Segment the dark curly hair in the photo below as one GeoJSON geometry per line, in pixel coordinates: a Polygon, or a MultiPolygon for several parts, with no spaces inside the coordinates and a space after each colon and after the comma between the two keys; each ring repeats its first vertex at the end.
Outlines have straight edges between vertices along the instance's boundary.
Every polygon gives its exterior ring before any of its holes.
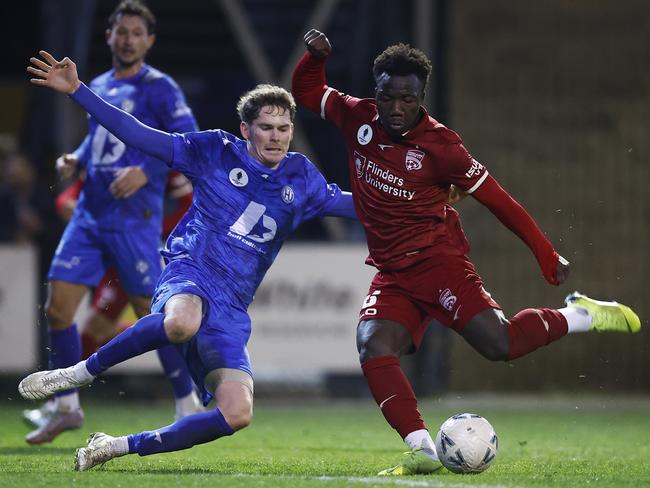
{"type": "Polygon", "coordinates": [[[151,11],[145,3],[139,0],[123,0],[110,15],[108,19],[108,29],[112,29],[120,16],[128,15],[129,16],[139,16],[144,20],[147,26],[147,33],[150,35],[155,33],[156,21],[155,17],[151,11]]]}
{"type": "Polygon", "coordinates": [[[259,117],[259,114],[262,107],[267,106],[277,107],[289,111],[291,121],[293,121],[296,113],[296,104],[292,95],[285,89],[277,86],[266,84],[260,84],[253,89],[243,94],[240,98],[236,107],[240,120],[249,124],[259,117]]]}
{"type": "Polygon", "coordinates": [[[373,65],[373,75],[376,82],[380,75],[385,72],[390,75],[405,75],[414,74],[423,82],[423,89],[426,88],[427,83],[432,70],[432,64],[424,52],[407,44],[400,43],[388,47],[380,54],[375,59],[373,65]]]}

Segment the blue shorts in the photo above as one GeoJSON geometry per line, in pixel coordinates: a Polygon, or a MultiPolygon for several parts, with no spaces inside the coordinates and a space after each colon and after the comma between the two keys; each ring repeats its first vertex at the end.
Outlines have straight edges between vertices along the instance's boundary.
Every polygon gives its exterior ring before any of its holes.
{"type": "Polygon", "coordinates": [[[203,403],[208,404],[214,393],[206,389],[205,382],[206,375],[216,369],[226,368],[237,369],[252,375],[249,355],[246,346],[251,333],[251,322],[245,306],[234,294],[228,284],[211,270],[203,269],[190,257],[171,260],[160,277],[152,301],[152,313],[163,312],[165,304],[172,296],[180,294],[192,294],[201,297],[203,301],[203,319],[197,334],[188,342],[177,346],[184,358],[196,385],[201,390],[203,403]]]}
{"type": "Polygon", "coordinates": [[[149,229],[143,231],[113,232],[79,226],[73,218],[68,224],[62,236],[52,261],[48,275],[50,281],[55,280],[95,287],[110,267],[116,268],[120,279],[120,283],[129,295],[140,296],[151,296],[155,289],[155,284],[162,270],[161,257],[159,252],[160,242],[159,235],[149,229]]]}

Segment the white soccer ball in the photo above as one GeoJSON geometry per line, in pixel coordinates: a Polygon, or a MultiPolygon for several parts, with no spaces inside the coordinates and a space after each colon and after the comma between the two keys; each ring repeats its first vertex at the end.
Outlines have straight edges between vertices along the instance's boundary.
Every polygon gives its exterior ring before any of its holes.
{"type": "Polygon", "coordinates": [[[448,418],[441,426],[435,440],[435,447],[441,462],[446,468],[455,473],[478,473],[487,469],[493,462],[496,456],[498,448],[498,438],[491,424],[484,418],[478,415],[470,413],[461,413],[448,418]]]}

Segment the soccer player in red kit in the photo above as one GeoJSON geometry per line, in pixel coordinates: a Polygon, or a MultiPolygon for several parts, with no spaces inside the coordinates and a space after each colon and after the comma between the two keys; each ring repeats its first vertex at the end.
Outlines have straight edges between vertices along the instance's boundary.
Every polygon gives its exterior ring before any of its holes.
{"type": "Polygon", "coordinates": [[[427,326],[434,320],[457,331],[473,348],[490,361],[506,361],[521,357],[570,333],[586,330],[636,332],[640,327],[640,319],[631,309],[615,302],[598,302],[577,292],[567,297],[565,309],[528,308],[507,319],[498,305],[485,290],[481,279],[467,256],[469,248],[456,211],[447,204],[452,184],[478,200],[533,251],[545,279],[554,286],[563,283],[569,275],[569,264],[556,251],[524,208],[501,187],[485,166],[469,154],[458,135],[428,115],[422,104],[432,65],[424,53],[405,44],[390,46],[374,60],[373,71],[376,86],[375,99],[361,99],[343,94],[325,84],[325,64],[332,48],[326,36],[315,29],[305,34],[306,52],[293,73],[292,91],[296,101],[340,128],[346,142],[354,203],[365,230],[369,251],[367,263],[378,269],[361,310],[356,339],[362,368],[372,394],[386,419],[411,449],[399,465],[378,473],[382,475],[421,474],[436,471],[440,466],[432,439],[419,412],[414,393],[400,366],[399,356],[417,350],[427,326]]]}

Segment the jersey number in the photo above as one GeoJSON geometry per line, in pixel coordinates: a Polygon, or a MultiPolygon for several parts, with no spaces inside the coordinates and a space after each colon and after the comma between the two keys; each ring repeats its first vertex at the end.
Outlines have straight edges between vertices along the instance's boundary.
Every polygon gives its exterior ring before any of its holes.
{"type": "Polygon", "coordinates": [[[103,126],[98,126],[95,132],[92,142],[92,159],[95,165],[107,165],[112,164],[122,157],[126,149],[125,144],[112,134],[106,130],[103,126]]]}
{"type": "Polygon", "coordinates": [[[273,218],[265,214],[266,208],[265,206],[253,201],[252,200],[238,219],[229,229],[233,232],[257,242],[266,242],[272,240],[276,234],[277,224],[273,218]],[[260,219],[262,217],[262,225],[269,230],[261,235],[255,234],[251,234],[251,232],[260,219]]]}

